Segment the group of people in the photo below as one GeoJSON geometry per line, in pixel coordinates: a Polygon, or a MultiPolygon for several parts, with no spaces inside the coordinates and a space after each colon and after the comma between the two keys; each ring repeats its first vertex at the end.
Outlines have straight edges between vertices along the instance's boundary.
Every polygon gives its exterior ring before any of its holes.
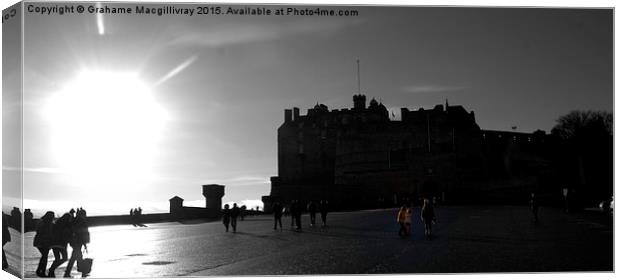
{"type": "MultiPolygon", "coordinates": [[[[287,210],[283,205],[276,201],[272,207],[272,209],[274,216],[274,230],[277,230],[279,225],[280,230],[282,230],[282,222],[281,220],[283,213],[290,213],[291,217],[291,227],[296,228],[298,231],[302,229],[301,224],[301,216],[304,209],[299,201],[300,200],[292,200],[287,210]]],[[[313,227],[316,225],[316,215],[319,211],[321,215],[322,226],[327,226],[326,222],[328,210],[328,200],[321,200],[318,204],[311,200],[306,206],[306,210],[308,211],[310,218],[310,226],[313,227]]]]}
{"type": "Polygon", "coordinates": [[[238,207],[236,203],[233,203],[233,207],[231,209],[229,205],[230,204],[225,204],[222,213],[222,220],[226,230],[226,232],[229,232],[229,226],[233,228],[232,229],[233,233],[235,233],[237,228],[237,220],[238,218],[241,214],[242,210],[238,207]]]}
{"type": "Polygon", "coordinates": [[[134,227],[140,225],[141,225],[141,221],[142,209],[141,207],[136,207],[138,208],[132,208],[130,211],[130,215],[131,221],[134,227]]]}
{"type": "MultiPolygon", "coordinates": [[[[44,214],[37,225],[33,244],[39,251],[42,254],[35,274],[39,277],[55,277],[55,270],[66,261],[68,256],[67,245],[71,245],[72,253],[64,273],[64,277],[71,277],[72,268],[76,261],[80,263],[83,259],[82,247],[87,251],[87,244],[90,243],[90,236],[86,219],[86,211],[79,207],[76,211],[72,209],[54,221],[55,216],[54,212],[49,211],[44,214]],[[47,271],[48,256],[50,249],[53,252],[55,259],[47,271]]],[[[88,276],[88,273],[82,273],[82,277],[88,276]]]]}
{"type": "MultiPolygon", "coordinates": [[[[299,200],[292,200],[290,204],[287,208],[279,202],[275,202],[272,207],[274,218],[274,230],[278,229],[282,230],[282,215],[286,213],[291,213],[291,227],[299,231],[302,228],[301,223],[301,216],[304,209],[299,200]]],[[[225,204],[222,213],[222,221],[225,227],[226,232],[229,232],[229,227],[232,227],[232,231],[233,233],[237,231],[237,221],[240,217],[242,221],[243,219],[244,206],[238,207],[236,203],[232,203],[234,207],[230,208],[229,204],[225,204]]],[[[307,204],[305,208],[308,212],[310,216],[310,226],[313,227],[316,225],[316,216],[318,212],[321,216],[322,226],[327,226],[328,200],[322,200],[318,203],[311,201],[307,204]]]]}
{"type": "MultiPolygon", "coordinates": [[[[412,229],[412,208],[408,205],[403,205],[399,210],[397,214],[397,222],[400,226],[398,233],[399,236],[403,237],[410,236],[412,229]]],[[[425,236],[427,239],[431,239],[432,228],[432,224],[436,223],[436,217],[434,209],[432,202],[428,199],[423,199],[423,205],[421,209],[421,214],[420,216],[425,228],[425,236]]]]}

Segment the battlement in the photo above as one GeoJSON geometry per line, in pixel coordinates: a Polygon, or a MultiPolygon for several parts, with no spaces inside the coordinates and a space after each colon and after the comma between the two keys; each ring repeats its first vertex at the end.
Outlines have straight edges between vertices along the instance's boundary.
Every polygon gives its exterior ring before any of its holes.
{"type": "MultiPolygon", "coordinates": [[[[334,122],[338,124],[348,124],[350,119],[366,121],[371,121],[396,122],[389,118],[390,114],[385,105],[373,98],[366,107],[366,95],[357,94],[353,96],[354,108],[330,109],[327,105],[318,103],[312,108],[307,109],[306,115],[299,115],[299,108],[285,109],[285,113],[284,124],[295,123],[320,120],[322,122],[334,122]]],[[[407,108],[401,108],[400,114],[402,122],[426,122],[428,117],[446,116],[451,120],[459,122],[475,123],[475,116],[473,111],[469,112],[465,110],[463,106],[458,105],[454,106],[450,106],[446,101],[445,105],[439,104],[430,109],[419,108],[418,110],[411,110],[407,108]]],[[[395,115],[393,111],[391,115],[395,115]]]]}

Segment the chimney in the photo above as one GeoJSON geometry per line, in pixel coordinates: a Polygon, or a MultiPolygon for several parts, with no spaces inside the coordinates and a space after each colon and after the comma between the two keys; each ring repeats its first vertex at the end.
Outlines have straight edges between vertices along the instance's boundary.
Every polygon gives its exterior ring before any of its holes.
{"type": "Polygon", "coordinates": [[[290,109],[286,109],[284,110],[285,116],[285,123],[291,122],[292,120],[292,110],[290,109]]]}
{"type": "Polygon", "coordinates": [[[297,121],[299,118],[299,108],[295,107],[293,109],[293,121],[297,121]]]}

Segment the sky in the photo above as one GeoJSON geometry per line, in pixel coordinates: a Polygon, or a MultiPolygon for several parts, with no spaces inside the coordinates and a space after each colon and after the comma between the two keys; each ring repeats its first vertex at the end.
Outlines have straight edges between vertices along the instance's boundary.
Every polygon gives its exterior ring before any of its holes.
{"type": "MultiPolygon", "coordinates": [[[[612,10],[460,8],[345,7],[359,11],[359,15],[352,17],[248,16],[217,16],[75,15],[53,16],[26,13],[24,29],[24,164],[24,208],[33,208],[35,214],[45,210],[63,212],[68,207],[83,206],[95,214],[129,213],[129,208],[141,206],[146,213],[167,212],[169,198],[180,195],[189,205],[204,206],[201,184],[226,184],[224,201],[258,205],[261,196],[270,194],[269,176],[277,176],[277,128],[283,123],[285,108],[300,107],[303,114],[318,102],[335,109],[352,107],[352,95],[357,92],[356,59],[360,60],[361,91],[368,97],[380,100],[397,115],[401,108],[431,108],[446,101],[475,112],[477,122],[482,129],[532,131],[539,129],[549,132],[558,117],[573,110],[613,110],[612,10]]],[[[3,177],[17,168],[3,164],[3,177]]],[[[136,7],[132,5],[109,4],[110,7],[136,7]]]]}

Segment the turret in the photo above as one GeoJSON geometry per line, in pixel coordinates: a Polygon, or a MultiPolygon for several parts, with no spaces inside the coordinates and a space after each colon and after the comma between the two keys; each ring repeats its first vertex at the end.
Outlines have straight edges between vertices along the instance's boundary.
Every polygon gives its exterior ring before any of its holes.
{"type": "Polygon", "coordinates": [[[365,95],[359,94],[353,96],[354,105],[354,109],[358,110],[362,110],[366,108],[366,99],[365,95]]]}
{"type": "Polygon", "coordinates": [[[222,198],[224,195],[224,190],[225,186],[221,185],[213,184],[208,185],[203,185],[203,195],[206,199],[206,207],[210,210],[215,210],[220,211],[222,207],[221,206],[222,198]]]}

